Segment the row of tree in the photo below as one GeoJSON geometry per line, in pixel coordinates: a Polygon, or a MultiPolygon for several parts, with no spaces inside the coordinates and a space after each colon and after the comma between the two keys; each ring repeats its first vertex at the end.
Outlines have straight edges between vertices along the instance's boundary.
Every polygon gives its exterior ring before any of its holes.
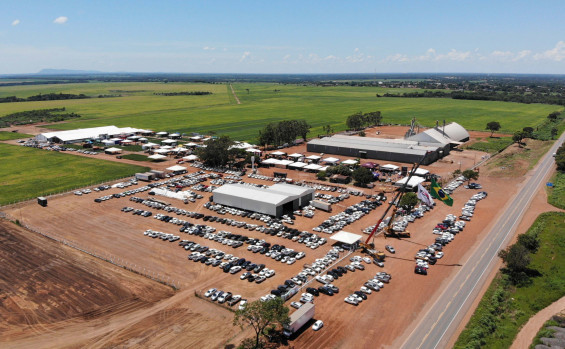
{"type": "Polygon", "coordinates": [[[268,123],[263,129],[259,131],[259,144],[268,145],[278,146],[286,144],[292,144],[300,137],[306,140],[311,127],[305,120],[284,120],[277,123],[268,123]]]}
{"type": "Polygon", "coordinates": [[[555,161],[557,166],[557,170],[560,171],[564,172],[565,170],[565,144],[559,147],[555,155],[555,161]]]}
{"type": "Polygon", "coordinates": [[[21,98],[14,96],[9,96],[0,98],[0,103],[22,102],[31,101],[45,101],[58,100],[81,99],[91,98],[83,94],[76,94],[50,93],[48,94],[40,94],[32,96],[25,98],[21,98]]]}
{"type": "Polygon", "coordinates": [[[353,130],[359,130],[366,127],[375,125],[379,125],[382,121],[382,116],[380,111],[376,111],[374,112],[370,112],[366,113],[358,112],[347,117],[346,122],[347,128],[353,130]]]}
{"type": "Polygon", "coordinates": [[[205,91],[190,91],[186,92],[168,92],[158,93],[154,93],[154,95],[171,96],[182,96],[201,95],[211,95],[212,93],[213,92],[205,91]]]}

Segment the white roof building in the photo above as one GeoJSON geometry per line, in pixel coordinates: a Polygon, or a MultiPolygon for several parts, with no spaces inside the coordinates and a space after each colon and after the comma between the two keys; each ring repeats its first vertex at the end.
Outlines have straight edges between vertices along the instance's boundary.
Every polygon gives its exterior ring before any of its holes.
{"type": "Polygon", "coordinates": [[[47,141],[59,143],[72,143],[82,141],[89,139],[107,138],[121,135],[128,136],[136,133],[151,132],[147,130],[139,129],[128,127],[119,128],[115,126],[105,126],[101,127],[81,129],[41,133],[34,138],[39,142],[47,142],[47,141]]]}
{"type": "Polygon", "coordinates": [[[362,237],[361,235],[355,234],[349,232],[343,231],[341,231],[331,236],[330,239],[336,241],[347,244],[351,245],[359,241],[362,237]]]}

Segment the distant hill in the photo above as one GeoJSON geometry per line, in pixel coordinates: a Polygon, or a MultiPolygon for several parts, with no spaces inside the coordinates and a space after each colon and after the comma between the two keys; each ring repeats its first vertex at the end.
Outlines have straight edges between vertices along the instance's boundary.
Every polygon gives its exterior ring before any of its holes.
{"type": "Polygon", "coordinates": [[[43,69],[36,74],[38,75],[73,75],[94,74],[101,74],[105,72],[90,70],[81,70],[61,69],[43,69]]]}

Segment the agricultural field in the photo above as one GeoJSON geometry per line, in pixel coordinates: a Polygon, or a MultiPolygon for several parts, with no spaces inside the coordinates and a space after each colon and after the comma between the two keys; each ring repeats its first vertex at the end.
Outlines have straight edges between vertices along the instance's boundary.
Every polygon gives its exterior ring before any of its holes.
{"type": "Polygon", "coordinates": [[[19,139],[23,139],[33,137],[32,135],[25,134],[13,132],[4,131],[0,131],[0,141],[12,140],[19,139]]]}
{"type": "Polygon", "coordinates": [[[383,115],[385,123],[406,124],[414,117],[424,126],[433,126],[437,120],[455,121],[472,130],[484,130],[488,121],[500,121],[502,128],[501,132],[513,132],[527,126],[535,127],[541,123],[550,112],[563,109],[557,106],[538,104],[523,104],[502,102],[455,100],[444,98],[392,98],[376,97],[376,94],[413,92],[417,89],[389,89],[377,87],[326,87],[264,83],[237,83],[232,85],[241,103],[237,105],[227,84],[185,83],[95,83],[0,87],[0,97],[13,95],[24,97],[41,93],[82,93],[90,96],[107,95],[122,95],[117,97],[31,102],[3,103],[1,115],[27,110],[65,107],[67,112],[74,112],[83,116],[79,119],[51,125],[53,129],[69,129],[107,125],[126,126],[170,131],[227,134],[236,139],[254,141],[260,129],[267,123],[290,119],[306,119],[313,127],[309,136],[314,137],[322,133],[322,126],[329,124],[337,131],[345,129],[345,117],[359,111],[366,112],[380,110],[383,115]],[[208,91],[214,94],[202,96],[161,96],[156,92],[208,91]]]}
{"type": "Polygon", "coordinates": [[[149,170],[145,167],[137,166],[52,152],[19,146],[0,144],[0,157],[2,161],[0,172],[2,191],[0,191],[0,205],[32,198],[37,196],[66,191],[85,186],[124,177],[149,170]]]}

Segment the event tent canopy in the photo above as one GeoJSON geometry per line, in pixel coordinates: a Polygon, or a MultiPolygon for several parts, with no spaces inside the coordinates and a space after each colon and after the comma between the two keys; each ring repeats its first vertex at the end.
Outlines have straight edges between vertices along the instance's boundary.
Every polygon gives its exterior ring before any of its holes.
{"type": "Polygon", "coordinates": [[[190,161],[194,161],[198,159],[198,156],[193,154],[191,155],[189,155],[185,157],[183,157],[183,160],[190,161]]]}
{"type": "Polygon", "coordinates": [[[113,147],[111,148],[105,149],[105,152],[108,153],[121,153],[122,151],[122,149],[113,147]]]}
{"type": "Polygon", "coordinates": [[[310,164],[306,166],[305,165],[304,169],[311,170],[318,170],[322,169],[322,166],[314,164],[310,164]]]}
{"type": "MultiPolygon", "coordinates": [[[[409,188],[413,188],[417,186],[419,184],[425,181],[425,179],[421,177],[417,176],[412,176],[408,182],[407,187],[409,188]]],[[[404,185],[408,179],[408,177],[405,177],[394,183],[396,184],[393,185],[400,187],[404,185]]]]}
{"type": "Polygon", "coordinates": [[[269,158],[269,159],[264,160],[263,159],[262,164],[277,164],[281,161],[273,158],[269,158]]]}
{"type": "Polygon", "coordinates": [[[162,154],[167,154],[172,150],[168,149],[157,149],[153,151],[155,152],[153,153],[162,154]]]}
{"type": "Polygon", "coordinates": [[[314,160],[318,160],[321,159],[321,156],[315,155],[309,155],[311,156],[307,156],[306,159],[314,160]]]}
{"type": "Polygon", "coordinates": [[[166,156],[158,154],[155,154],[147,157],[150,159],[153,160],[162,160],[167,158],[166,156]]]}
{"type": "Polygon", "coordinates": [[[307,166],[307,164],[302,162],[295,162],[288,165],[290,167],[298,168],[302,168],[306,166],[307,166]]]}
{"type": "Polygon", "coordinates": [[[287,156],[294,158],[298,158],[303,157],[303,155],[298,153],[294,153],[287,156]]]}
{"type": "Polygon", "coordinates": [[[421,168],[419,168],[415,170],[414,174],[418,176],[425,176],[430,173],[429,172],[428,170],[421,168]]]}
{"type": "Polygon", "coordinates": [[[249,148],[245,150],[248,152],[257,153],[261,153],[261,150],[256,149],[252,148],[249,148]]]}
{"type": "Polygon", "coordinates": [[[395,171],[399,169],[399,166],[394,165],[390,164],[385,164],[380,167],[381,170],[384,170],[395,171]]]}
{"type": "Polygon", "coordinates": [[[340,231],[329,238],[332,240],[348,244],[353,244],[360,240],[361,240],[362,236],[360,235],[344,231],[340,231]]]}
{"type": "Polygon", "coordinates": [[[338,158],[330,157],[323,159],[323,162],[330,163],[336,163],[340,161],[338,158]]]}
{"type": "Polygon", "coordinates": [[[270,153],[270,155],[279,156],[287,155],[285,154],[287,153],[280,151],[277,151],[270,153]]]}
{"type": "Polygon", "coordinates": [[[349,159],[342,161],[342,164],[349,165],[354,165],[358,163],[358,161],[353,159],[349,159]]]}
{"type": "Polygon", "coordinates": [[[186,171],[187,168],[179,165],[176,165],[172,166],[166,169],[166,170],[175,172],[186,171]]]}

